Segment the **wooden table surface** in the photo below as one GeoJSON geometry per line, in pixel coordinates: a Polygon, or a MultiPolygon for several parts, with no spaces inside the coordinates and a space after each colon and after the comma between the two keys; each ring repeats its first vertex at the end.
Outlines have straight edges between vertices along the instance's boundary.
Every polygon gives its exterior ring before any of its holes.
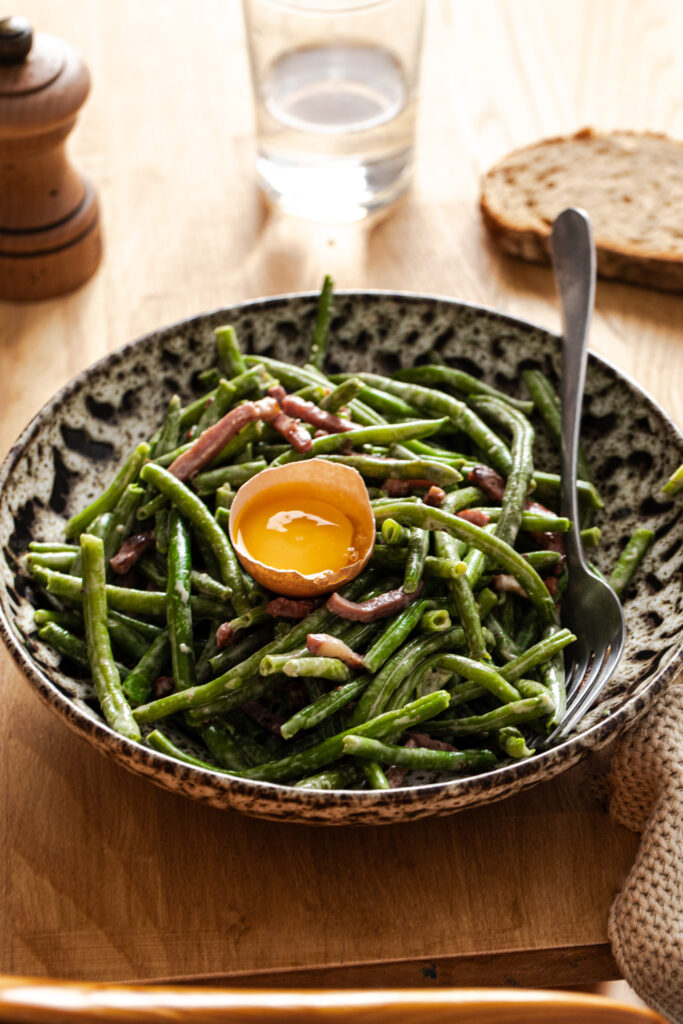
{"type": "MultiPolygon", "coordinates": [[[[683,139],[683,68],[677,43],[683,34],[683,6],[673,0],[429,0],[415,183],[409,195],[379,226],[336,228],[298,222],[266,210],[256,193],[253,170],[253,125],[242,23],[238,0],[69,0],[23,0],[22,11],[38,29],[64,37],[79,48],[93,72],[93,90],[69,145],[72,157],[98,186],[104,220],[105,258],[97,276],[72,296],[32,305],[0,304],[0,446],[4,453],[23,426],[56,389],[90,362],[147,330],[196,312],[258,296],[317,287],[324,272],[333,273],[339,287],[371,287],[439,293],[500,308],[557,329],[559,322],[550,271],[500,258],[483,233],[477,207],[479,174],[512,147],[586,125],[664,130],[683,139]]],[[[115,980],[252,975],[280,983],[435,985],[441,983],[564,985],[614,977],[615,968],[606,940],[607,910],[635,855],[638,838],[612,823],[591,794],[584,767],[505,802],[442,819],[376,829],[320,829],[263,822],[191,804],[121,770],[73,735],[34,695],[2,651],[0,740],[0,972],[115,980]]],[[[591,346],[641,383],[680,422],[683,408],[683,297],[601,282],[591,346]]]]}

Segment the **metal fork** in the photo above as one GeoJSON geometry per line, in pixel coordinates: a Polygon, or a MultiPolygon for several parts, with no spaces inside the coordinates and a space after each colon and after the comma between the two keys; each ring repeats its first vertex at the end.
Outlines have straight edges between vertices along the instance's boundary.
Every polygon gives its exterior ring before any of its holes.
{"type": "Polygon", "coordinates": [[[568,583],[562,602],[562,622],[577,635],[577,640],[566,649],[565,660],[567,695],[567,709],[562,719],[546,740],[544,745],[566,734],[590,709],[614,672],[623,650],[625,634],[623,611],[619,600],[609,585],[586,565],[580,537],[577,485],[577,465],[581,412],[586,372],[588,335],[595,294],[596,257],[590,220],[584,210],[569,208],[558,215],[553,224],[551,242],[554,272],[562,310],[562,369],[561,514],[569,518],[572,525],[565,537],[568,575],[568,583]]]}

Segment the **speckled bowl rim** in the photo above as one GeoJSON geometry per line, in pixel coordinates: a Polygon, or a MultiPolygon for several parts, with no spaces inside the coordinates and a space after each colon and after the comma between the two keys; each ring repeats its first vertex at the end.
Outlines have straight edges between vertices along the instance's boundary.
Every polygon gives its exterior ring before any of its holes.
{"type": "MultiPolygon", "coordinates": [[[[77,707],[36,665],[15,634],[4,603],[0,601],[0,636],[17,664],[43,701],[65,719],[68,726],[120,765],[166,789],[175,790],[179,769],[190,774],[199,792],[187,795],[216,807],[231,807],[255,816],[314,824],[372,824],[372,810],[386,805],[388,794],[384,791],[360,790],[298,790],[288,785],[249,780],[185,764],[125,738],[77,707]]],[[[392,817],[377,816],[377,824],[451,813],[485,802],[495,802],[530,786],[552,778],[578,763],[590,752],[606,746],[647,710],[657,695],[672,681],[683,667],[683,638],[646,687],[629,697],[603,720],[552,748],[526,759],[466,778],[392,789],[390,797],[401,809],[392,817]],[[502,792],[488,791],[498,780],[515,788],[502,792]]],[[[4,491],[19,460],[43,422],[96,372],[114,367],[134,348],[161,336],[170,336],[227,310],[257,312],[296,300],[316,298],[317,292],[296,292],[247,301],[194,315],[145,333],[85,368],[65,385],[38,411],[11,447],[0,469],[0,494],[4,491]]],[[[497,318],[498,322],[522,329],[540,331],[559,345],[561,336],[543,326],[482,305],[433,294],[376,289],[348,289],[335,292],[341,298],[376,296],[407,302],[439,302],[497,318]]],[[[590,351],[589,359],[626,383],[681,442],[683,433],[665,410],[630,377],[601,356],[590,351]]]]}

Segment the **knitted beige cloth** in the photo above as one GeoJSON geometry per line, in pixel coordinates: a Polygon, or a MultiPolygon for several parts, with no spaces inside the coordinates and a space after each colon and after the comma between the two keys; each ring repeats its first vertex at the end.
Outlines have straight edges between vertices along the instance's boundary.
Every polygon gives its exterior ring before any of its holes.
{"type": "Polygon", "coordinates": [[[683,1024],[683,677],[667,688],[647,715],[615,745],[609,774],[610,812],[615,819],[632,831],[643,832],[636,861],[622,890],[612,904],[609,922],[609,935],[615,958],[623,976],[643,1001],[675,1024],[683,1024]]]}

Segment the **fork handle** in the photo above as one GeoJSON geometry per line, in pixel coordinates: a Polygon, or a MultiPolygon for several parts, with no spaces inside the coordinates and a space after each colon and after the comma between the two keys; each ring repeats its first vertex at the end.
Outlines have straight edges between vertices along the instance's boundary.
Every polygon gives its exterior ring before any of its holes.
{"type": "Polygon", "coordinates": [[[554,270],[560,299],[562,316],[562,367],[561,390],[562,424],[561,449],[562,470],[561,485],[561,512],[571,520],[572,527],[565,540],[573,555],[585,564],[580,540],[577,486],[577,467],[582,403],[585,381],[589,330],[595,294],[596,260],[591,222],[585,211],[577,208],[568,208],[558,215],[553,224],[551,242],[554,270]]]}

